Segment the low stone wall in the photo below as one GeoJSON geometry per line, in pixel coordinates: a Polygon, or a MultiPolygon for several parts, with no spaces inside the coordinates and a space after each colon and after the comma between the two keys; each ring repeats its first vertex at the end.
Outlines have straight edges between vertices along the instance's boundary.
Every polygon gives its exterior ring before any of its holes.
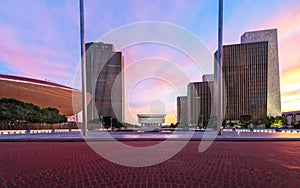
{"type": "Polygon", "coordinates": [[[1,122],[0,125],[0,130],[28,130],[26,129],[35,130],[41,130],[52,129],[50,130],[57,129],[76,129],[78,128],[76,123],[73,122],[61,123],[52,124],[44,123],[25,124],[25,123],[14,124],[10,123],[11,124],[1,122]]]}
{"type": "Polygon", "coordinates": [[[40,130],[30,130],[30,132],[28,132],[25,130],[0,130],[0,135],[6,134],[4,135],[11,134],[32,134],[47,133],[51,133],[55,132],[55,133],[72,132],[81,132],[81,129],[44,129],[40,130]]]}

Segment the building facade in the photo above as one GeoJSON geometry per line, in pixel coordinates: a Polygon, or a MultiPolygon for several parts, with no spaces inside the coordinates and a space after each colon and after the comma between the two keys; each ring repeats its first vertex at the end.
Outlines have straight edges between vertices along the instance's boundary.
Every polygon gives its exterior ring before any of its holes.
{"type": "Polygon", "coordinates": [[[181,96],[177,97],[177,122],[182,126],[186,126],[188,123],[187,108],[188,110],[187,105],[187,100],[188,102],[187,96],[181,96]]]}
{"type": "Polygon", "coordinates": [[[227,45],[223,46],[223,59],[222,63],[223,69],[223,77],[226,88],[226,95],[227,105],[224,117],[229,120],[236,120],[241,118],[241,115],[250,115],[257,120],[267,116],[281,116],[281,106],[279,78],[278,46],[277,41],[277,29],[272,29],[270,30],[264,30],[244,33],[241,38],[241,44],[227,45]]]}
{"type": "Polygon", "coordinates": [[[197,126],[198,124],[202,124],[205,121],[209,121],[209,119],[211,115],[212,110],[213,82],[211,81],[205,82],[207,81],[203,82],[197,82],[189,83],[188,86],[187,98],[188,118],[188,124],[192,126],[197,126]]]}
{"type": "MultiPolygon", "coordinates": [[[[241,44],[224,45],[222,55],[222,70],[224,87],[223,90],[223,106],[227,108],[224,109],[224,118],[228,120],[240,120],[242,115],[250,115],[256,119],[261,119],[267,116],[281,116],[281,100],[280,95],[279,72],[278,50],[277,33],[276,29],[267,30],[248,32],[244,33],[241,37],[241,44]]],[[[203,75],[202,82],[189,83],[188,88],[187,100],[188,106],[188,123],[191,125],[199,124],[199,121],[208,121],[210,116],[214,114],[212,107],[212,103],[216,96],[213,96],[213,88],[218,84],[213,80],[217,70],[215,65],[215,72],[214,76],[209,74],[203,75]]],[[[217,51],[214,56],[217,58],[217,51]]]]}
{"type": "Polygon", "coordinates": [[[270,116],[280,116],[281,114],[281,106],[280,83],[279,65],[278,50],[278,42],[277,29],[270,29],[268,30],[264,30],[248,32],[244,33],[241,37],[241,42],[242,44],[246,43],[257,42],[267,41],[268,43],[268,65],[267,70],[268,68],[267,79],[267,115],[270,116]]]}
{"type": "Polygon", "coordinates": [[[241,118],[241,115],[250,115],[254,118],[259,119],[267,116],[267,93],[268,59],[268,42],[258,42],[254,43],[249,43],[229,45],[223,46],[223,78],[225,83],[227,95],[227,104],[224,118],[230,120],[237,120],[241,118]]]}
{"type": "Polygon", "coordinates": [[[124,62],[123,57],[121,52],[115,52],[112,44],[107,44],[101,42],[97,43],[86,43],[86,60],[87,90],[91,95],[92,99],[88,106],[88,121],[95,119],[99,119],[103,116],[108,116],[116,118],[120,121],[123,121],[123,112],[124,112],[123,108],[124,77],[123,70],[124,66],[124,62]]]}

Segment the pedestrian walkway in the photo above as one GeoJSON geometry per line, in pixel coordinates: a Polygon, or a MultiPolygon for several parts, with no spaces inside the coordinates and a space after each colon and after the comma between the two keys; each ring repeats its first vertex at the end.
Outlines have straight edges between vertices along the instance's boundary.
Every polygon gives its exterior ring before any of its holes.
{"type": "MultiPolygon", "coordinates": [[[[117,165],[105,159],[98,155],[84,142],[0,142],[0,187],[103,187],[151,187],[155,188],[166,187],[217,187],[283,187],[296,188],[300,187],[299,172],[300,174],[300,142],[214,142],[207,150],[202,153],[198,152],[199,141],[190,141],[187,146],[172,158],[164,162],[153,166],[136,168],[117,165]]],[[[124,141],[123,144],[142,146],[159,143],[159,141],[142,141],[136,142],[128,141],[124,141]]],[[[144,156],[146,161],[150,156],[144,156]]]]}

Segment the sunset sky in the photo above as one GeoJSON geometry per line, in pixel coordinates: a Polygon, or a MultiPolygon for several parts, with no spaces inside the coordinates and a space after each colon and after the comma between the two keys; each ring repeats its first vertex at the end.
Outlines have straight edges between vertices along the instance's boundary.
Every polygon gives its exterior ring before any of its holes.
{"type": "MultiPolygon", "coordinates": [[[[29,77],[50,81],[73,87],[76,72],[80,62],[79,15],[79,0],[2,0],[0,8],[0,73],[29,77]]],[[[201,81],[202,73],[212,73],[212,66],[211,62],[202,63],[200,69],[189,59],[178,50],[159,44],[143,44],[121,49],[116,45],[116,51],[122,51],[128,71],[125,70],[126,100],[126,121],[136,122],[136,113],[167,112],[167,123],[176,122],[176,96],[181,95],[186,95],[186,83],[192,81],[201,81]],[[204,66],[211,67],[208,72],[200,72],[208,69],[204,66]],[[177,79],[181,81],[172,81],[177,79]]],[[[224,0],[224,44],[240,43],[240,35],[247,31],[277,28],[278,32],[282,111],[289,111],[300,110],[300,0],[224,0]]],[[[207,47],[208,52],[212,54],[217,50],[217,28],[218,0],[131,0],[85,0],[85,32],[86,42],[96,41],[108,32],[125,25],[138,22],[153,21],[174,24],[184,29],[199,38],[207,47]]],[[[143,31],[140,35],[157,35],[161,33],[154,30],[143,31]]]]}

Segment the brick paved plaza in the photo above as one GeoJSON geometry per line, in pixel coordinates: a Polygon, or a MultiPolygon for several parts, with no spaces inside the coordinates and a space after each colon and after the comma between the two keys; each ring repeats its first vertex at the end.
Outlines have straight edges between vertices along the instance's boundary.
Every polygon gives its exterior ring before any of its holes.
{"type": "MultiPolygon", "coordinates": [[[[93,151],[85,142],[0,142],[0,187],[273,187],[300,187],[300,142],[214,142],[210,148],[202,153],[198,152],[199,141],[191,141],[183,150],[170,159],[163,163],[148,167],[132,168],[134,167],[126,167],[114,164],[104,159],[93,151]]],[[[124,144],[139,146],[152,145],[158,143],[153,141],[128,141],[124,144]]]]}

